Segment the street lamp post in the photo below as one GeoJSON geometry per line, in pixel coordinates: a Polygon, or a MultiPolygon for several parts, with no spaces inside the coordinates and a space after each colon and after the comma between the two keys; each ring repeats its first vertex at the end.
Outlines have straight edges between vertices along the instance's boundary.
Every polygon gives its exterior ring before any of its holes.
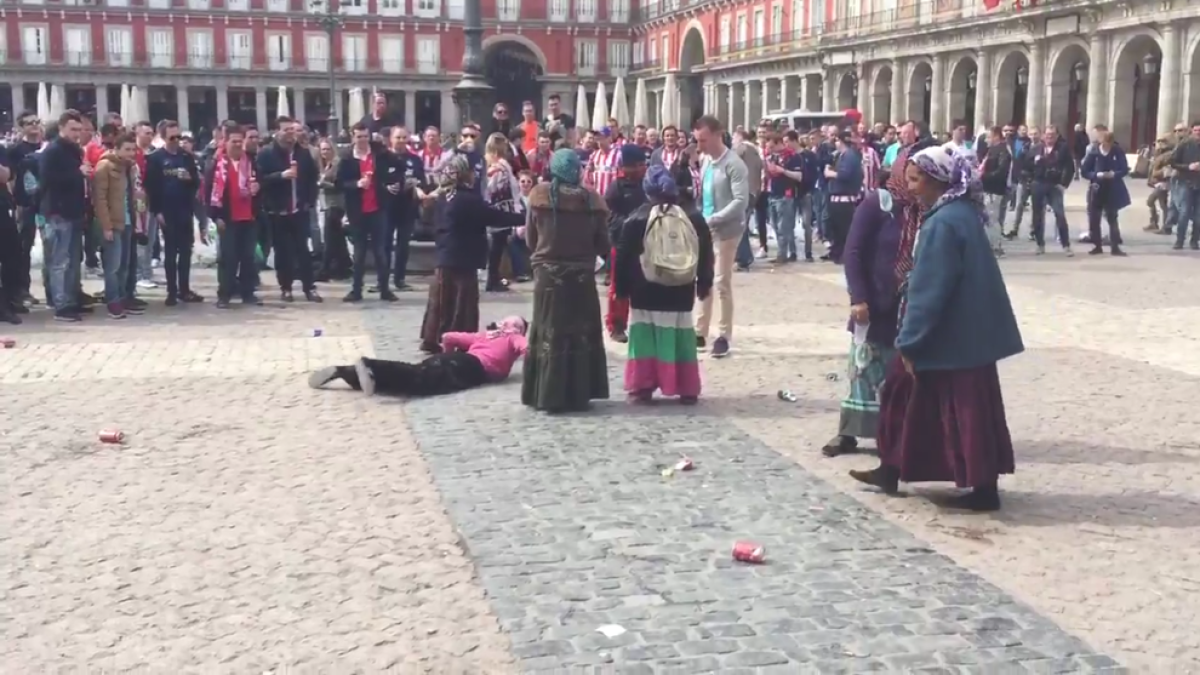
{"type": "Polygon", "coordinates": [[[464,9],[464,29],[465,43],[461,79],[453,91],[453,97],[459,111],[460,120],[462,124],[472,121],[479,122],[491,104],[493,89],[486,81],[483,70],[481,0],[465,0],[464,9]]]}
{"type": "Polygon", "coordinates": [[[335,36],[344,25],[344,20],[340,13],[334,10],[331,4],[332,0],[312,0],[311,5],[314,10],[323,10],[318,20],[318,22],[328,35],[327,51],[329,86],[329,108],[326,132],[329,137],[336,138],[340,128],[338,124],[337,104],[339,96],[337,88],[335,66],[333,57],[335,36]]]}

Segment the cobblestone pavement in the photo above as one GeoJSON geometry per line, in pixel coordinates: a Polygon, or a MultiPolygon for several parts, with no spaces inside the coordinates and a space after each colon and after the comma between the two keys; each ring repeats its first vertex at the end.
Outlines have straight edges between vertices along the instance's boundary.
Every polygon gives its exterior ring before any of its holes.
{"type": "MultiPolygon", "coordinates": [[[[1164,238],[1128,232],[1130,259],[1034,258],[1029,243],[1015,242],[1004,265],[1029,350],[1001,367],[1020,471],[1003,482],[1005,509],[992,517],[941,512],[925,498],[939,487],[908,487],[909,499],[885,499],[850,484],[845,469],[872,464],[868,457],[821,458],[818,449],[835,427],[843,383],[825,379],[843,368],[845,300],[836,268],[803,264],[737,276],[737,353],[725,362],[704,361],[706,391],[700,407],[632,409],[614,400],[585,415],[546,417],[518,405],[519,371],[510,382],[452,397],[409,403],[306,389],[304,372],[366,353],[412,358],[424,295],[359,310],[334,303],[220,313],[209,306],[165,310],[118,324],[98,317],[78,327],[49,323],[41,311],[12,333],[19,347],[0,352],[0,404],[9,420],[0,438],[0,672],[147,668],[152,672],[382,672],[505,673],[591,665],[603,672],[1092,672],[1187,672],[1199,668],[1197,522],[1200,424],[1190,412],[1200,368],[1200,313],[1188,282],[1200,257],[1169,252],[1164,238]],[[729,561],[729,546],[742,537],[766,543],[770,564],[746,567],[729,561]],[[697,459],[697,471],[663,479],[659,470],[683,453],[697,459]],[[111,426],[130,434],[125,446],[98,445],[93,434],[111,426]],[[628,631],[609,639],[595,630],[610,623],[628,631]],[[794,405],[774,397],[785,386],[801,397],[794,405]]],[[[519,293],[485,302],[485,318],[525,309],[528,295],[519,293]]]]}

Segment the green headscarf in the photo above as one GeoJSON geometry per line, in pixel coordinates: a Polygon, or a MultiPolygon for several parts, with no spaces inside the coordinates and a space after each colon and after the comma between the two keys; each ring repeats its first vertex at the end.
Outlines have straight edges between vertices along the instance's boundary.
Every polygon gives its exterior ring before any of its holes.
{"type": "Polygon", "coordinates": [[[554,152],[550,161],[549,171],[551,176],[550,199],[552,210],[552,217],[556,223],[557,215],[557,197],[562,186],[578,187],[581,181],[582,167],[580,158],[578,153],[571,149],[563,148],[554,152]]]}

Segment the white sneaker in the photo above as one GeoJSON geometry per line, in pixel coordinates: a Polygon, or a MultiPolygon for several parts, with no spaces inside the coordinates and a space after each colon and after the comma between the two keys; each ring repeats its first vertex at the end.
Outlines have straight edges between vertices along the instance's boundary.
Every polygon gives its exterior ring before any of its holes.
{"type": "Polygon", "coordinates": [[[765,259],[769,256],[766,250],[760,248],[756,254],[756,259],[765,259]]]}
{"type": "Polygon", "coordinates": [[[136,284],[138,288],[147,289],[156,289],[159,285],[155,281],[151,280],[139,280],[136,284]]]}
{"type": "Polygon", "coordinates": [[[152,268],[160,268],[161,266],[161,261],[158,259],[152,259],[152,268]]]}

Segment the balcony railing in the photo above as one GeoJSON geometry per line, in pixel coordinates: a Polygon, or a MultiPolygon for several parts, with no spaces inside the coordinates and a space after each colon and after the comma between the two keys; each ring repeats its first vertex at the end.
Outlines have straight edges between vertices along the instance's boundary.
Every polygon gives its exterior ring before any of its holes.
{"type": "MultiPolygon", "coordinates": [[[[139,50],[125,53],[107,52],[103,58],[93,58],[93,52],[64,52],[61,57],[48,61],[43,55],[15,53],[11,55],[20,59],[14,64],[27,67],[52,69],[76,67],[80,63],[89,63],[89,69],[120,68],[141,68],[171,70],[246,70],[241,66],[249,57],[226,56],[224,62],[219,62],[209,53],[184,51],[167,53],[139,50]]],[[[335,63],[337,73],[392,74],[408,73],[445,74],[445,69],[439,62],[419,60],[415,63],[407,63],[402,59],[380,59],[372,61],[364,57],[346,57],[335,63]]],[[[266,69],[276,72],[323,74],[328,73],[329,57],[315,56],[306,60],[302,54],[286,55],[286,64],[275,58],[267,60],[266,69]]],[[[0,49],[0,65],[7,62],[8,53],[0,49]]]]}

